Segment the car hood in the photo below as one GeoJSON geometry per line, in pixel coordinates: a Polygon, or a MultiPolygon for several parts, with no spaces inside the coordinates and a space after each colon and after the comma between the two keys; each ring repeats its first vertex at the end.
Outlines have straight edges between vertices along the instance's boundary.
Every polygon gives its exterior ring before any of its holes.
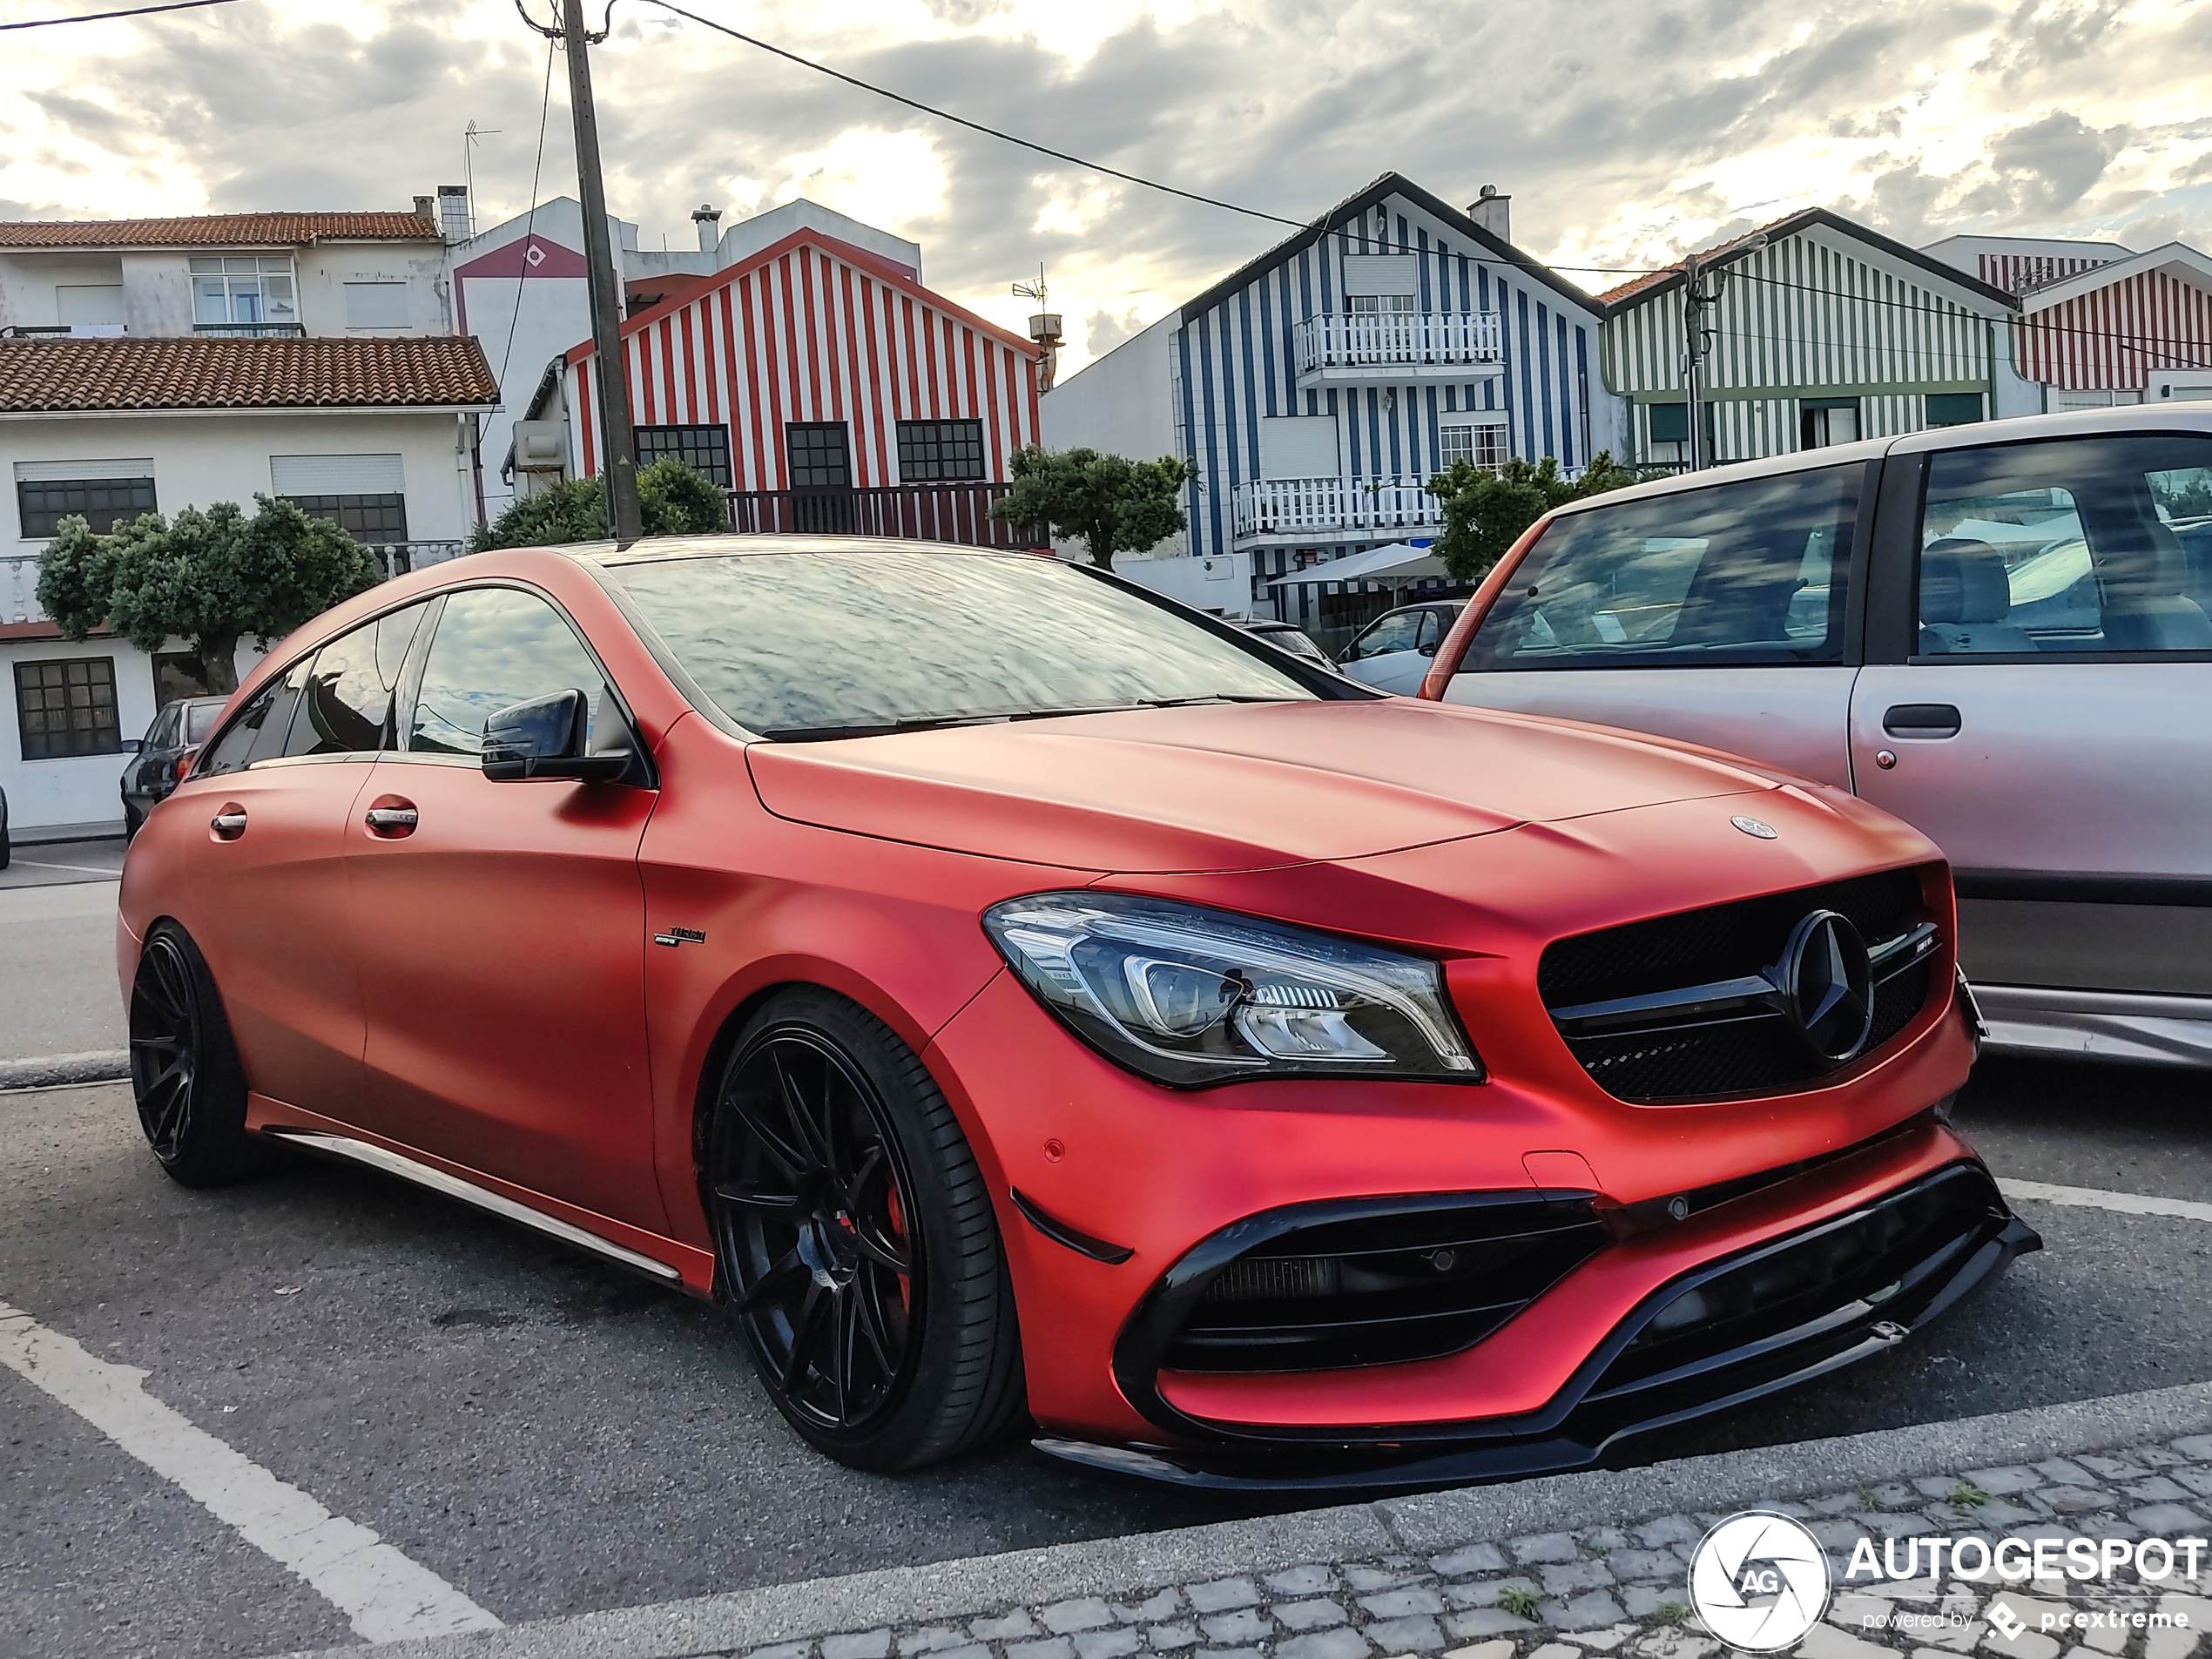
{"type": "Polygon", "coordinates": [[[746,752],[759,799],[772,814],[822,827],[987,856],[1095,871],[1156,873],[1244,870],[1345,859],[1660,803],[1769,790],[1784,780],[1752,765],[1705,751],[1561,720],[1402,699],[1197,706],[1089,715],[816,742],[756,742],[746,752]]]}

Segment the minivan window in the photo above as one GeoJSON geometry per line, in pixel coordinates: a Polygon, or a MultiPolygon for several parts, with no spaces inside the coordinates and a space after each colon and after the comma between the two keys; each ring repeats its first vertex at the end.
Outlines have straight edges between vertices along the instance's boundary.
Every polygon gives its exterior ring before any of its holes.
{"type": "Polygon", "coordinates": [[[770,738],[826,738],[913,726],[1209,700],[1313,700],[1314,692],[1257,655],[1137,596],[1048,556],[830,543],[817,550],[644,559],[607,566],[706,698],[737,725],[770,738]]]}
{"type": "Polygon", "coordinates": [[[1563,516],[1548,527],[1484,619],[1462,664],[1462,671],[1817,664],[1841,661],[1851,536],[1864,466],[1854,463],[1603,505],[1563,516]]]}
{"type": "Polygon", "coordinates": [[[2130,434],[1939,451],[1930,457],[1920,535],[1918,655],[1929,656],[2212,651],[2212,437],[2130,434]]]}

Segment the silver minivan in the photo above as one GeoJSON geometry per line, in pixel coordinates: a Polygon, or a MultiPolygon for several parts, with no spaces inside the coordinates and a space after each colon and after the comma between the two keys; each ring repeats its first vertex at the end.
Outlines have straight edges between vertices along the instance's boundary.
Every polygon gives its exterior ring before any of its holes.
{"type": "Polygon", "coordinates": [[[1918,826],[1943,846],[1957,873],[1961,954],[1997,1047],[2212,1066],[2212,406],[2152,405],[1986,423],[1816,450],[1669,479],[1563,507],[1487,582],[1435,662],[1423,695],[1629,728],[1703,744],[1847,789],[1918,826]]]}

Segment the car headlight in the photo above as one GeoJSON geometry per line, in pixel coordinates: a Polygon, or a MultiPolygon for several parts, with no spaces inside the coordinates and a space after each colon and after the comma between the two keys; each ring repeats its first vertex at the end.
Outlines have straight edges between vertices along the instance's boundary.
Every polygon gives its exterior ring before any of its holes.
{"type": "Polygon", "coordinates": [[[1077,891],[1042,894],[1001,901],[982,914],[985,930],[1028,989],[1075,1033],[1114,1062],[1160,1083],[1187,1088],[1267,1076],[1320,1076],[1482,1082],[1483,1069],[1450,1009],[1438,963],[1369,945],[1212,908],[1136,895],[1077,891]]]}

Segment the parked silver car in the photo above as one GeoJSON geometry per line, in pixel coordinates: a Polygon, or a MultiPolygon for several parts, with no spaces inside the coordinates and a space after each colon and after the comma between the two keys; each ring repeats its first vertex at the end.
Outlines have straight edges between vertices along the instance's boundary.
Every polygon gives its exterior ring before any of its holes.
{"type": "Polygon", "coordinates": [[[1494,572],[1436,660],[1423,694],[1621,726],[1711,745],[1849,790],[1915,824],[1943,846],[1957,871],[1962,958],[1999,1046],[2212,1065],[2212,407],[2168,404],[2004,421],[1827,448],[1662,481],[1558,509],[1519,557],[1494,572]]]}
{"type": "Polygon", "coordinates": [[[1337,661],[1340,672],[1386,691],[1409,696],[1417,694],[1464,602],[1454,598],[1406,605],[1385,612],[1348,643],[1337,661]]]}

